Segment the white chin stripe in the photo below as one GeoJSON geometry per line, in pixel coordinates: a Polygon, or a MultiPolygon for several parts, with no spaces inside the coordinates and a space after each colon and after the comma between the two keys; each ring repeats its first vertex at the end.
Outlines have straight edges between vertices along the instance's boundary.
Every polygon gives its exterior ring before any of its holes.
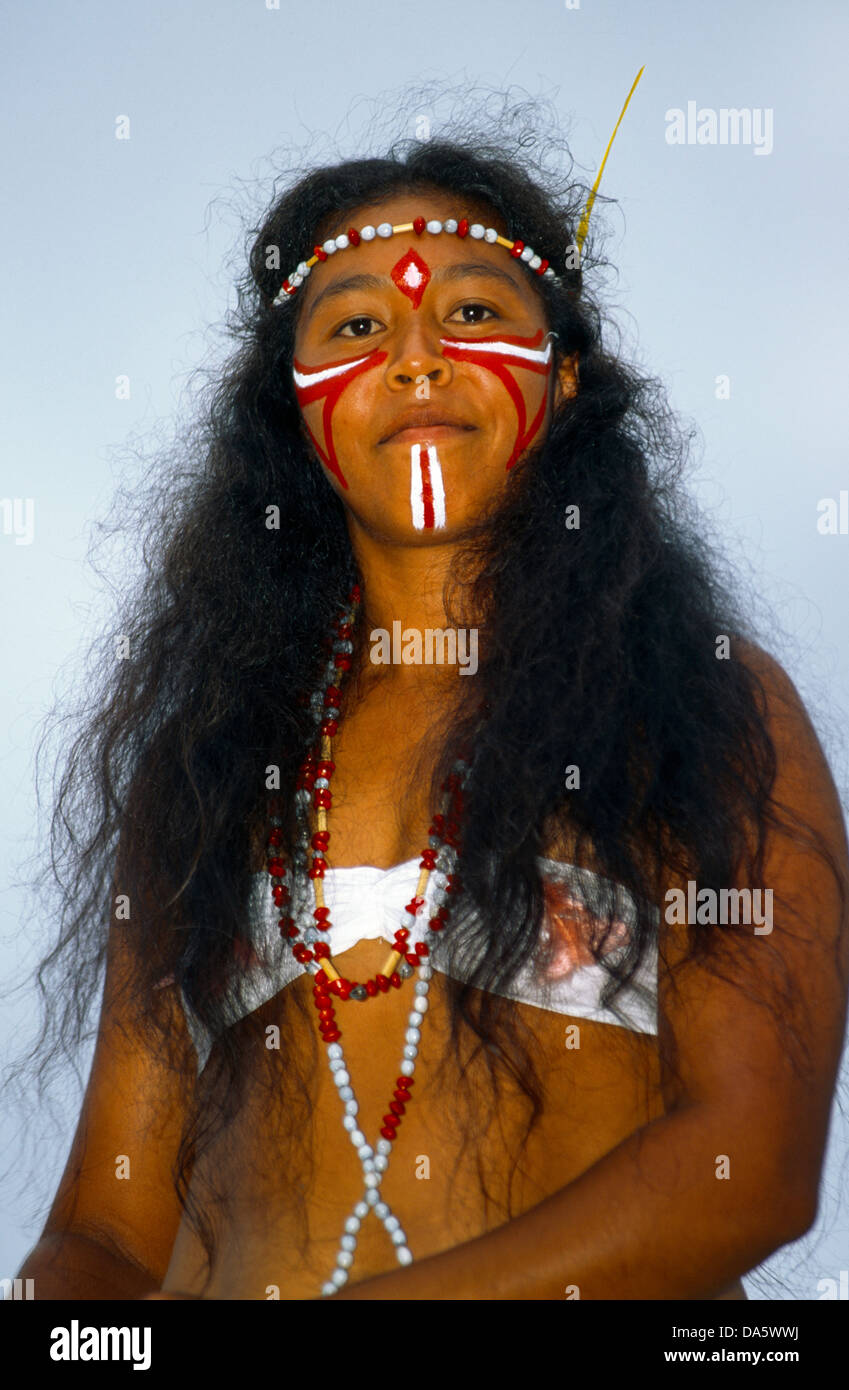
{"type": "Polygon", "coordinates": [[[467,350],[488,353],[496,353],[500,356],[526,360],[541,364],[547,364],[551,358],[552,346],[550,339],[544,349],[533,349],[524,347],[504,341],[478,341],[470,340],[466,341],[450,339],[440,341],[449,345],[454,349],[467,350]]]}
{"type": "Polygon", "coordinates": [[[413,525],[416,530],[440,528],[446,525],[445,494],[442,473],[435,445],[427,445],[427,455],[423,460],[421,445],[415,442],[411,447],[410,499],[413,525]]]}

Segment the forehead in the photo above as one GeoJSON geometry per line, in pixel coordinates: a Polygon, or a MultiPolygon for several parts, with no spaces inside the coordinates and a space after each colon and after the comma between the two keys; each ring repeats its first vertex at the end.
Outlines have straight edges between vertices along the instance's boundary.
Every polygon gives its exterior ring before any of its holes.
{"type": "MultiPolygon", "coordinates": [[[[387,238],[377,237],[331,255],[327,261],[316,264],[299,294],[298,327],[302,330],[307,327],[313,313],[337,296],[324,293],[339,288],[348,279],[362,275],[375,276],[386,288],[393,285],[391,271],[411,248],[425,261],[431,273],[450,267],[486,266],[508,292],[520,295],[529,306],[541,303],[530,273],[512,258],[506,248],[467,236],[463,238],[454,233],[417,233],[411,230],[387,238]]],[[[411,222],[418,217],[443,221],[451,216],[496,227],[500,234],[506,234],[502,219],[484,207],[461,205],[462,200],[442,192],[391,196],[375,204],[365,204],[326,224],[321,236],[323,240],[355,228],[387,222],[395,225],[411,222]]]]}

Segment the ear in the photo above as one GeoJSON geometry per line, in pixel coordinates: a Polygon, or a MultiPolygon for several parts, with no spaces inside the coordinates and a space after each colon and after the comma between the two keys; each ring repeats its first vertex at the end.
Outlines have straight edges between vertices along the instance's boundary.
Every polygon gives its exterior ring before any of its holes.
{"type": "Polygon", "coordinates": [[[573,353],[562,360],[555,374],[555,390],[554,405],[556,409],[562,401],[576,395],[579,387],[578,360],[578,353],[573,353]]]}

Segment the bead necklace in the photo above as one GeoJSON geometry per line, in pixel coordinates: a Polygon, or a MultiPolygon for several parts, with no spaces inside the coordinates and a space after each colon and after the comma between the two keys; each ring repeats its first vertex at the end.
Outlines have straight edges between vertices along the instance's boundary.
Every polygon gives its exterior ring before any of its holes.
{"type": "Polygon", "coordinates": [[[274,903],[284,910],[278,925],[294,956],[314,978],[313,996],[319,1019],[319,1029],[327,1046],[330,1071],[344,1107],[343,1124],[362,1164],[364,1191],[345,1223],[333,1272],[320,1289],[323,1297],[334,1294],[346,1283],[357,1245],[357,1234],[370,1209],[381,1220],[394,1246],[398,1263],[406,1266],[414,1260],[400,1222],[381,1195],[380,1186],[400,1123],[411,1098],[417,1052],[432,974],[427,941],[419,941],[413,950],[407,950],[411,930],[423,914],[430,878],[434,874],[433,911],[424,934],[442,932],[449,916],[446,896],[460,889],[454,871],[459,853],[459,818],[462,813],[462,793],[470,763],[458,759],[442,787],[443,801],[429,829],[428,847],[422,851],[416,894],[407,905],[390,954],[381,972],[362,984],[341,977],[331,962],[329,944],[319,936],[328,933],[332,924],[322,891],[329,837],[327,821],[332,801],[329,786],[335,766],[331,759],[332,741],[338,730],[341,682],[351,665],[353,627],[361,596],[358,584],[349,595],[351,607],[334,624],[335,639],[325,674],[326,686],[315,693],[310,702],[315,721],[321,756],[309,751],[302,764],[294,797],[299,830],[290,870],[281,854],[283,835],[281,818],[272,815],[267,864],[274,903]],[[332,997],[363,1002],[400,985],[418,970],[399,1071],[376,1146],[370,1145],[357,1120],[359,1107],[344,1058],[332,997]],[[316,812],[317,829],[310,833],[309,806],[316,812]]]}

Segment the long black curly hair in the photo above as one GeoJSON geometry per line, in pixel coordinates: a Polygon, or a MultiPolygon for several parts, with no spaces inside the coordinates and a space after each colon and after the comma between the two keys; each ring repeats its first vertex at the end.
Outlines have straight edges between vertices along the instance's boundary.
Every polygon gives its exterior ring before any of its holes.
{"type": "MultiPolygon", "coordinates": [[[[234,350],[203,411],[181,439],[150,496],[122,499],[122,521],[145,532],[145,573],[94,651],[99,678],[64,764],[53,813],[48,875],[61,887],[59,936],[37,972],[46,1021],[29,1059],[41,1087],[61,1052],[73,1053],[85,1037],[102,978],[116,894],[129,896],[133,922],[122,1004],[161,1058],[174,1050],[160,1006],[162,980],[171,975],[217,1044],[197,1086],[187,1077],[190,1115],[174,1170],[176,1192],[213,1265],[215,1230],[188,1189],[191,1169],[243,1104],[247,1054],[265,1041],[259,1026],[226,1027],[226,986],[238,991],[250,930],[246,909],[251,870],[268,821],[268,768],[278,768],[281,799],[289,804],[310,723],[300,695],[314,689],[324,655],[319,641],[342,606],[355,573],[345,513],[301,431],[291,371],[298,302],[271,307],[283,276],[322,237],[346,229],[351,211],[398,193],[447,191],[458,210],[485,215],[549,256],[560,283],[533,280],[561,356],[576,354],[580,387],[555,413],[549,431],[515,471],[502,501],[457,558],[445,604],[460,625],[467,602],[486,615],[486,643],[476,682],[462,682],[432,775],[433,796],[471,735],[482,696],[488,707],[466,796],[461,878],[466,901],[477,909],[475,984],[447,981],[453,1046],[477,1038],[496,1095],[508,1075],[527,1099],[526,1142],[544,1102],[531,1051],[498,989],[538,943],[543,903],[536,858],[559,830],[574,844],[573,862],[593,865],[631,892],[639,913],[626,955],[605,954],[603,932],[594,948],[609,976],[604,1001],[612,1005],[658,934],[654,911],[673,872],[716,890],[737,881],[760,884],[766,829],[784,821],[772,797],[777,756],[765,720],[764,688],[745,652],[758,636],[680,483],[691,437],[667,405],[660,383],[626,364],[605,339],[609,327],[591,287],[602,260],[590,235],[578,270],[571,254],[588,189],[567,167],[558,178],[537,156],[552,145],[552,131],[477,130],[472,122],[445,138],[395,140],[384,154],[311,169],[276,196],[254,238],[231,320],[234,350]],[[580,769],[580,787],[565,789],[565,768],[580,769]],[[731,659],[717,659],[717,642],[730,638],[731,659]],[[565,525],[566,509],[578,507],[580,526],[565,525]]],[[[273,1082],[277,1097],[286,1089],[294,1133],[308,1131],[310,1074],[286,1065],[273,1082]]],[[[695,929],[689,946],[720,972],[723,934],[695,929]]],[[[765,997],[776,1012],[784,1007],[774,974],[763,973],[765,997]]],[[[674,1038],[662,1039],[664,1062],[674,1067],[674,1038]]],[[[797,1036],[795,1054],[804,1067],[804,1039],[797,1036]]]]}

